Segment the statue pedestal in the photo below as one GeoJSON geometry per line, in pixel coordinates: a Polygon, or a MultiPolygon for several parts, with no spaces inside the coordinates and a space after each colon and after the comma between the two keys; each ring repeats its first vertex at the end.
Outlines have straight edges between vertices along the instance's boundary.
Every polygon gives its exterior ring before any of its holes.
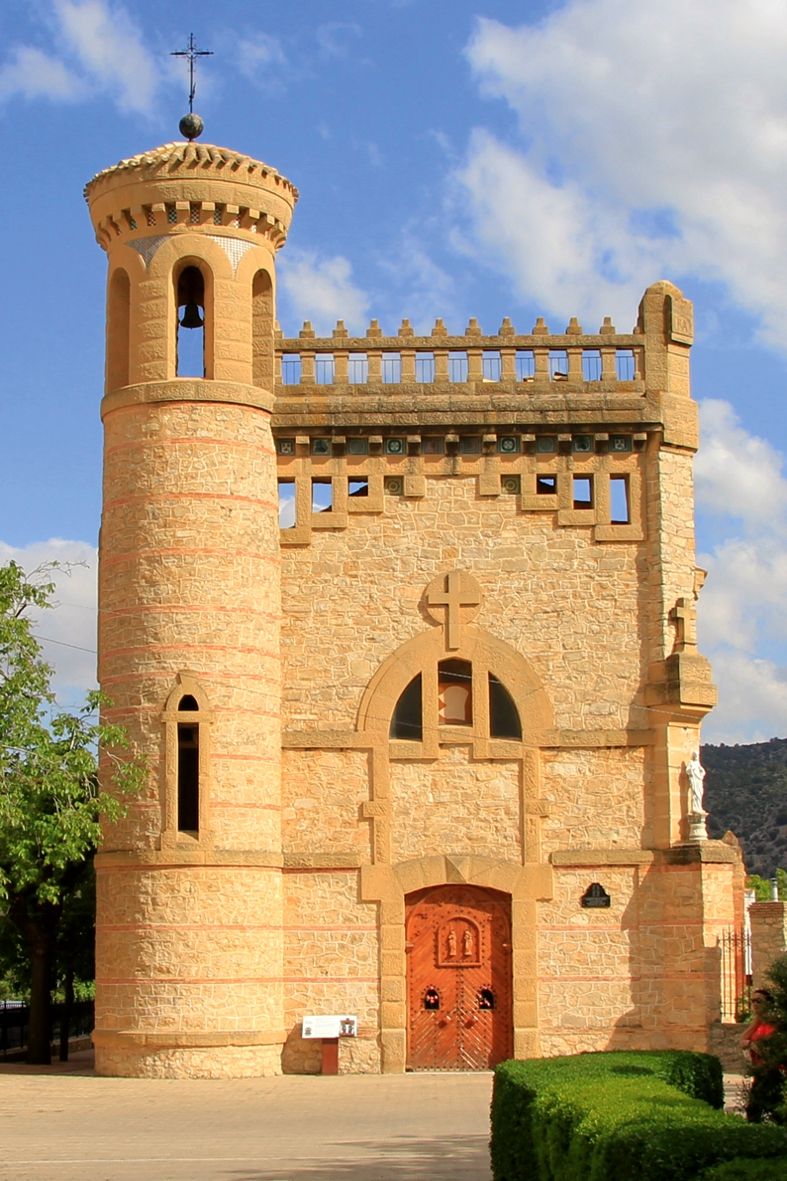
{"type": "Polygon", "coordinates": [[[690,812],[687,817],[688,825],[688,835],[687,839],[689,843],[698,843],[708,839],[706,824],[707,813],[703,811],[701,812],[690,812]]]}

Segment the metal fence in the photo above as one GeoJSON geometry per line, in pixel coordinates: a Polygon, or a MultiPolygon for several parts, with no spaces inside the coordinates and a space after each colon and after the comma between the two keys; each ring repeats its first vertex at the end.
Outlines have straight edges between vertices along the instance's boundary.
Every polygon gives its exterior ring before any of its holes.
{"type": "Polygon", "coordinates": [[[752,984],[751,965],[751,932],[746,929],[739,931],[729,929],[720,935],[717,942],[720,962],[720,984],[721,1018],[722,1022],[736,1022],[750,1012],[750,1001],[752,984]]]}
{"type": "MultiPolygon", "coordinates": [[[[15,1001],[0,1002],[0,1057],[18,1056],[27,1046],[29,1024],[29,1006],[15,1001]]],[[[68,1036],[72,1038],[88,1036],[92,1033],[94,1022],[94,1005],[92,1001],[74,1002],[68,1015],[64,1004],[56,1003],[51,1006],[50,1040],[53,1045],[60,1041],[64,1021],[68,1019],[68,1036]]]]}

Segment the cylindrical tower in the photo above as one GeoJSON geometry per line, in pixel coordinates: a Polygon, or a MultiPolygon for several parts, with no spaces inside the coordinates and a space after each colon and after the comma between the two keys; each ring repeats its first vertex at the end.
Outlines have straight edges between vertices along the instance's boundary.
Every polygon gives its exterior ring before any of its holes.
{"type": "Polygon", "coordinates": [[[298,191],[279,173],[244,155],[209,145],[174,143],[122,162],[94,177],[85,190],[98,241],[108,255],[104,478],[99,581],[99,681],[112,703],[108,714],[125,725],[148,762],[147,789],[131,803],[126,818],[106,831],[98,865],[95,1067],[100,1074],[219,1077],[279,1073],[283,1040],[280,783],[279,549],[275,458],[270,429],[274,379],[274,255],[285,239],[298,191]]]}

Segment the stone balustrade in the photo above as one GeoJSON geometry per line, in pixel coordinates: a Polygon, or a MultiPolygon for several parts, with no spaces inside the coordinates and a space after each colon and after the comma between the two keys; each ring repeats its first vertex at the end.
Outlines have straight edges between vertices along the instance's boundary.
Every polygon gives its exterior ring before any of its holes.
{"type": "Polygon", "coordinates": [[[340,320],[330,337],[318,337],[307,320],[297,337],[285,338],[279,330],[276,337],[277,386],[348,386],[434,384],[527,383],[539,388],[558,383],[608,392],[616,389],[628,393],[645,389],[645,337],[641,331],[619,335],[607,317],[597,334],[587,334],[573,317],[563,333],[554,335],[540,317],[529,334],[519,334],[507,316],[496,335],[484,335],[475,319],[471,319],[463,336],[450,335],[440,318],[429,336],[416,336],[408,320],[404,320],[395,336],[384,335],[377,321],[373,319],[364,337],[351,337],[340,320]]]}

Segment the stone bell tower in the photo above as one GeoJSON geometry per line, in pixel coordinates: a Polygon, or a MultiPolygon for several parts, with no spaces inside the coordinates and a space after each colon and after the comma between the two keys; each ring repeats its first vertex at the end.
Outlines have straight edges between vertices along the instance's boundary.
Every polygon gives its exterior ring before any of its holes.
{"type": "Polygon", "coordinates": [[[270,428],[274,383],[275,255],[286,237],[298,191],[273,168],[225,148],[179,141],[123,161],[90,180],[85,192],[98,242],[108,254],[104,476],[100,558],[99,680],[112,703],[108,715],[125,726],[148,762],[147,788],[130,804],[126,818],[108,829],[98,861],[96,1064],[99,1074],[220,1077],[279,1073],[283,1040],[280,742],[280,576],[275,457],[270,428]]]}

